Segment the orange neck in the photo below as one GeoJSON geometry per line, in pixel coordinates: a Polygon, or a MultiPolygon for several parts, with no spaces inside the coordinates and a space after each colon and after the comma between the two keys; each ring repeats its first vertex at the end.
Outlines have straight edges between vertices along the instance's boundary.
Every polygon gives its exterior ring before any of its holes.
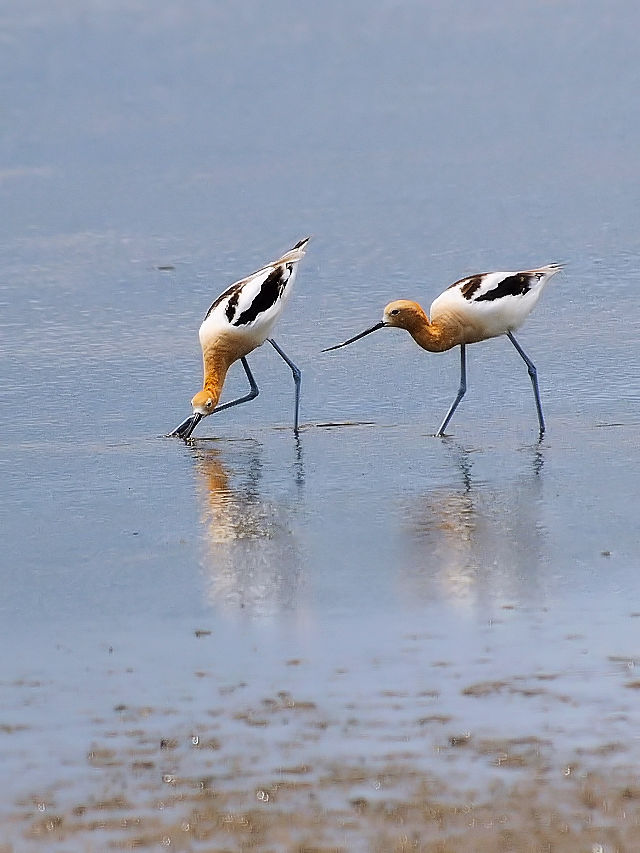
{"type": "Polygon", "coordinates": [[[235,359],[232,357],[227,348],[212,345],[203,351],[203,361],[204,371],[203,390],[207,391],[214,399],[214,405],[216,405],[222,391],[228,369],[235,359]]]}
{"type": "Polygon", "coordinates": [[[431,322],[425,312],[420,308],[420,312],[416,312],[406,320],[404,327],[412,336],[418,345],[429,352],[442,352],[448,350],[462,342],[461,330],[458,324],[453,321],[449,322],[445,321],[431,322]]]}

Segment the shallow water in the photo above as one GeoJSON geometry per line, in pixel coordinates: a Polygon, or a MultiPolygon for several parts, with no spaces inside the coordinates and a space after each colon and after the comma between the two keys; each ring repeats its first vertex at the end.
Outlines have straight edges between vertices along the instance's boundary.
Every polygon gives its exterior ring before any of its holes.
{"type": "MultiPolygon", "coordinates": [[[[6,219],[2,248],[3,429],[0,438],[4,650],[0,736],[4,759],[0,851],[172,846],[176,849],[372,849],[495,850],[508,831],[515,850],[552,843],[559,849],[637,849],[639,604],[640,378],[635,359],[640,331],[636,79],[637,10],[631,3],[596,4],[444,4],[202,4],[34,3],[4,12],[1,63],[6,117],[0,184],[6,219]],[[557,260],[566,262],[518,337],[538,367],[548,431],[540,442],[527,370],[505,338],[469,350],[469,390],[443,441],[432,437],[458,386],[458,354],[428,355],[401,332],[385,331],[332,354],[319,351],[374,323],[388,299],[407,295],[428,304],[450,282],[472,271],[529,266],[557,260]],[[249,358],[262,392],[256,401],[206,420],[189,446],[162,436],[184,417],[201,375],[196,327],[222,288],[308,234],[314,235],[276,338],[303,370],[302,430],[293,437],[291,373],[271,350],[262,349],[249,358]]],[[[244,389],[239,368],[228,377],[228,398],[244,389]]]]}

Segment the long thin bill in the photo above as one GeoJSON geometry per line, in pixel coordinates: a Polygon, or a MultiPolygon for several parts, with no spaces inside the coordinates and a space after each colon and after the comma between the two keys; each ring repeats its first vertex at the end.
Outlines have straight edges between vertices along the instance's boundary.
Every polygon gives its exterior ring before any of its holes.
{"type": "Polygon", "coordinates": [[[202,415],[198,413],[194,413],[188,417],[173,430],[169,435],[169,437],[177,437],[183,439],[189,438],[197,425],[202,418],[202,415]]]}
{"type": "Polygon", "coordinates": [[[355,336],[349,339],[344,342],[322,350],[321,352],[326,352],[334,350],[345,346],[352,343],[361,338],[384,327],[386,325],[382,320],[380,322],[355,336]]]}

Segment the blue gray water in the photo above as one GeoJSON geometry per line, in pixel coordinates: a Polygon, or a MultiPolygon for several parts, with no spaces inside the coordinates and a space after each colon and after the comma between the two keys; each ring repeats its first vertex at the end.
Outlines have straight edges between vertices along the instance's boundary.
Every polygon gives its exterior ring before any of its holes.
{"type": "MultiPolygon", "coordinates": [[[[436,753],[414,738],[424,702],[445,721],[439,739],[467,734],[550,737],[558,772],[580,751],[615,741],[631,766],[640,759],[632,677],[640,651],[640,475],[639,139],[637,35],[640,13],[631,2],[495,3],[297,3],[41,2],[2,4],[0,66],[3,113],[0,141],[2,365],[0,618],[4,629],[0,737],[6,739],[4,814],[23,806],[6,831],[7,844],[54,845],[51,833],[24,835],[42,801],[61,809],[88,791],[136,784],[87,772],[86,756],[111,728],[117,706],[171,709],[174,736],[187,738],[213,700],[194,672],[208,673],[220,690],[242,683],[246,707],[280,691],[300,691],[340,728],[317,746],[318,756],[373,764],[386,739],[349,737],[348,719],[401,737],[414,762],[437,774],[436,753]],[[539,443],[527,370],[505,338],[469,348],[469,390],[443,441],[432,437],[458,386],[458,355],[423,353],[405,333],[385,330],[335,354],[319,351],[376,322],[391,297],[415,298],[426,306],[448,283],[474,271],[531,267],[553,261],[565,262],[518,338],[538,367],[548,432],[539,443]],[[310,233],[313,238],[276,338],[303,370],[301,436],[291,434],[293,390],[289,369],[266,347],[249,358],[262,392],[258,400],[206,420],[190,446],[161,437],[184,417],[202,376],[196,328],[217,293],[310,233]],[[548,676],[567,701],[548,702],[503,688],[471,696],[465,689],[479,683],[520,683],[548,676]]],[[[305,740],[285,751],[272,737],[246,748],[230,697],[228,738],[259,772],[310,759],[305,740]]],[[[486,766],[471,761],[462,772],[483,790],[486,766]]],[[[242,370],[229,374],[227,397],[244,389],[242,370]]]]}

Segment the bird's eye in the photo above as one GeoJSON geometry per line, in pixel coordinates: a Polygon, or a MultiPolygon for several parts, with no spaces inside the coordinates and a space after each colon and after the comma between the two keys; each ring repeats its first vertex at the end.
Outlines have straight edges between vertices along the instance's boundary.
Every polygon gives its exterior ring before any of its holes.
{"type": "Polygon", "coordinates": [[[212,400],[208,400],[206,404],[207,409],[208,408],[211,408],[212,404],[212,400]]]}
{"type": "Polygon", "coordinates": [[[393,315],[398,315],[400,313],[399,310],[400,309],[394,309],[390,312],[392,316],[393,315]]]}

